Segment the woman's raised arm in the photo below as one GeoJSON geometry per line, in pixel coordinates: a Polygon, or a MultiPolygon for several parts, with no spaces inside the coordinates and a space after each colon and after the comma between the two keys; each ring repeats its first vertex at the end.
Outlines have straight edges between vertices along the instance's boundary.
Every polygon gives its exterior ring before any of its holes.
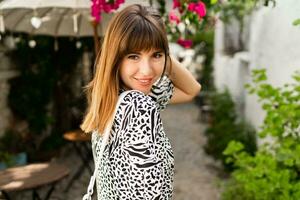
{"type": "Polygon", "coordinates": [[[195,79],[190,71],[181,65],[181,64],[177,59],[170,55],[172,64],[172,70],[169,77],[173,83],[174,87],[174,92],[172,97],[169,103],[173,104],[178,103],[183,103],[187,102],[192,101],[195,96],[200,92],[201,88],[201,86],[196,79],[195,79]]]}

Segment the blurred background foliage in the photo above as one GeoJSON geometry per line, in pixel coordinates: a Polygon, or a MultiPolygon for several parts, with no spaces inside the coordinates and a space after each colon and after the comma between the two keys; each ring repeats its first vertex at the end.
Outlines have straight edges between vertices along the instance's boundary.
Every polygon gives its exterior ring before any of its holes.
{"type": "Polygon", "coordinates": [[[234,140],[238,141],[244,145],[245,151],[251,155],[254,155],[257,149],[256,140],[256,132],[254,128],[249,124],[240,116],[237,115],[236,108],[235,104],[228,90],[222,92],[216,91],[210,98],[212,108],[211,115],[212,119],[208,127],[205,132],[207,138],[207,142],[204,148],[207,154],[211,155],[216,159],[221,160],[225,170],[229,172],[233,170],[232,163],[226,163],[226,156],[223,155],[223,152],[226,148],[230,141],[234,140]]]}
{"type": "Polygon", "coordinates": [[[250,154],[242,143],[235,140],[230,142],[224,153],[226,157],[226,163],[231,164],[235,169],[232,173],[230,179],[224,183],[224,191],[222,194],[222,199],[227,200],[250,199],[253,200],[266,199],[300,199],[300,156],[300,127],[299,123],[300,119],[300,70],[293,75],[294,83],[288,83],[281,87],[276,87],[268,83],[265,69],[252,70],[252,83],[247,85],[248,90],[250,94],[256,94],[259,98],[263,109],[266,113],[263,123],[258,133],[259,138],[263,141],[260,147],[254,155],[250,154]]]}
{"type": "Polygon", "coordinates": [[[7,131],[7,132],[1,140],[2,145],[1,149],[5,149],[7,153],[14,153],[22,151],[28,153],[29,162],[40,160],[46,160],[53,156],[65,142],[62,135],[67,130],[78,129],[78,125],[81,121],[82,114],[85,109],[85,97],[82,91],[79,97],[74,94],[74,85],[72,81],[76,75],[76,67],[78,62],[82,55],[83,49],[93,49],[92,39],[80,39],[82,44],[81,48],[76,47],[77,39],[67,38],[57,38],[42,36],[31,36],[24,34],[17,34],[18,41],[15,49],[9,52],[9,55],[20,75],[8,81],[11,86],[8,98],[8,104],[14,116],[16,126],[7,131]],[[30,41],[37,44],[33,47],[29,45],[30,41]],[[77,110],[78,115],[72,114],[74,109],[77,110]]]}

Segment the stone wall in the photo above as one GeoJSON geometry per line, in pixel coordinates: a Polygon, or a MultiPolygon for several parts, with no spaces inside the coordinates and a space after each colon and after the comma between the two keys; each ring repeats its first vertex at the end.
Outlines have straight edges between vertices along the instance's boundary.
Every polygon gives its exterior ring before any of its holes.
{"type": "Polygon", "coordinates": [[[242,86],[251,79],[250,75],[252,69],[266,68],[269,82],[276,86],[281,86],[292,81],[291,76],[296,70],[300,70],[300,27],[291,25],[295,19],[300,18],[300,4],[298,0],[276,0],[277,4],[274,8],[271,5],[254,12],[248,19],[248,23],[246,23],[246,30],[242,37],[245,44],[245,48],[237,53],[229,54],[226,48],[226,42],[227,38],[238,38],[238,30],[233,28],[230,32],[227,28],[233,25],[225,25],[220,22],[217,24],[215,38],[215,50],[214,67],[215,83],[217,88],[221,89],[228,87],[238,105],[240,111],[255,127],[259,127],[264,117],[264,113],[257,101],[257,97],[253,95],[248,95],[246,91],[242,86]]]}

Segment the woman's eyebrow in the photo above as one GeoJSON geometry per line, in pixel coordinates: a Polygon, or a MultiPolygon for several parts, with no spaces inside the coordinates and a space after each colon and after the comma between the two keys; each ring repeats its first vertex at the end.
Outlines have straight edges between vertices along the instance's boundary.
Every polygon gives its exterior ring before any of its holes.
{"type": "Polygon", "coordinates": [[[130,52],[126,54],[128,55],[132,54],[136,54],[140,55],[142,53],[136,52],[130,52]]]}
{"type": "Polygon", "coordinates": [[[154,49],[154,51],[159,52],[165,52],[165,50],[161,48],[157,48],[159,49],[154,49]]]}
{"type": "Polygon", "coordinates": [[[153,49],[148,52],[156,52],[154,53],[160,52],[164,52],[164,50],[162,49],[153,49]]]}
{"type": "MultiPolygon", "coordinates": [[[[155,53],[164,53],[164,50],[158,49],[151,51],[148,52],[155,53]]],[[[126,54],[127,55],[133,54],[140,55],[143,53],[139,52],[135,52],[133,51],[126,54]]]]}

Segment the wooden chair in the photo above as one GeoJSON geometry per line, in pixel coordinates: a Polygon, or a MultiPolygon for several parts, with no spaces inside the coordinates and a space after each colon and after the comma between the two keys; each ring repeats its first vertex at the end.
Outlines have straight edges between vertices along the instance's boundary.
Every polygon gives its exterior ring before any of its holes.
{"type": "Polygon", "coordinates": [[[63,135],[64,139],[65,139],[72,142],[90,142],[91,138],[91,135],[83,132],[81,129],[76,129],[78,130],[69,131],[63,134],[65,135],[63,135]]]}
{"type": "Polygon", "coordinates": [[[69,182],[66,188],[65,187],[65,192],[67,192],[72,185],[74,181],[80,178],[82,174],[85,169],[88,169],[91,175],[93,174],[93,170],[91,166],[89,164],[93,157],[92,153],[91,144],[91,134],[84,133],[82,130],[78,129],[78,130],[69,131],[65,133],[64,132],[63,138],[72,143],[72,145],[80,158],[82,162],[82,163],[69,182]]]}

